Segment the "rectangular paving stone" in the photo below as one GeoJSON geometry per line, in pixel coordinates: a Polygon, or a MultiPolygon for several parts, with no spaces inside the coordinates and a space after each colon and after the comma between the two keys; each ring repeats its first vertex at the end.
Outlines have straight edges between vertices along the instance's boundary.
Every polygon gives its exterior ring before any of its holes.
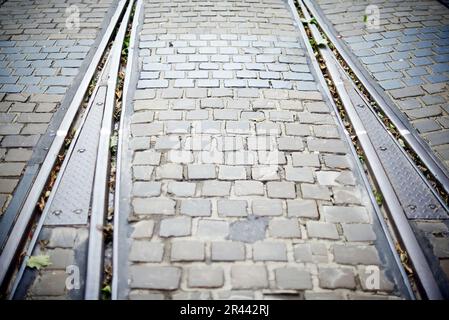
{"type": "Polygon", "coordinates": [[[339,288],[346,289],[355,289],[356,285],[354,272],[349,268],[335,268],[319,267],[319,277],[320,287],[324,289],[335,289],[339,288]]]}
{"type": "Polygon", "coordinates": [[[327,206],[323,206],[322,209],[323,214],[326,221],[334,223],[363,223],[369,222],[369,218],[365,208],[361,207],[343,207],[333,206],[335,207],[327,206]]]}
{"type": "Polygon", "coordinates": [[[190,216],[210,216],[211,214],[211,204],[210,200],[198,199],[190,199],[186,200],[182,200],[181,202],[180,209],[180,213],[183,214],[190,216]]]}
{"type": "Polygon", "coordinates": [[[176,203],[174,200],[162,198],[134,198],[132,201],[133,208],[135,214],[150,215],[155,215],[159,214],[168,215],[173,215],[175,212],[175,207],[176,203]]]}
{"type": "Polygon", "coordinates": [[[287,261],[287,255],[285,243],[279,242],[258,242],[253,245],[253,257],[254,261],[287,261]]]}
{"type": "Polygon", "coordinates": [[[176,217],[172,218],[168,218],[161,220],[159,234],[162,237],[176,237],[187,236],[191,234],[191,226],[192,222],[190,217],[176,217]]]}
{"type": "Polygon", "coordinates": [[[356,265],[360,264],[367,265],[376,265],[380,264],[380,260],[376,249],[372,246],[343,245],[334,245],[333,248],[335,262],[343,264],[356,265]]]}
{"type": "Polygon", "coordinates": [[[308,271],[290,267],[280,268],[275,269],[275,273],[276,285],[279,289],[290,290],[301,290],[312,289],[313,285],[312,284],[312,279],[310,274],[308,271]]]}
{"type": "Polygon", "coordinates": [[[241,261],[245,260],[245,247],[243,243],[237,242],[225,241],[227,242],[211,242],[211,257],[212,261],[241,261]]]}
{"type": "Polygon", "coordinates": [[[133,241],[130,252],[129,257],[130,261],[141,262],[161,262],[163,257],[164,249],[164,244],[160,243],[149,242],[144,240],[138,241],[133,241]]]}
{"type": "Polygon", "coordinates": [[[172,181],[168,183],[167,193],[170,194],[180,197],[190,197],[194,196],[196,188],[196,184],[195,183],[185,182],[180,182],[172,181]]]}
{"type": "Polygon", "coordinates": [[[314,221],[307,221],[306,225],[308,236],[312,238],[330,239],[335,240],[339,239],[339,235],[335,224],[329,223],[325,223],[314,221]]]}
{"type": "Polygon", "coordinates": [[[269,231],[271,236],[277,238],[301,238],[301,233],[299,225],[297,220],[293,219],[272,219],[269,224],[269,231]]]}
{"type": "Polygon", "coordinates": [[[234,191],[238,196],[251,195],[263,195],[264,193],[264,187],[262,182],[256,181],[235,181],[234,186],[235,187],[234,191]]]}
{"type": "Polygon", "coordinates": [[[220,216],[233,217],[240,217],[247,216],[247,201],[245,200],[218,200],[217,203],[217,211],[220,216]]]}
{"type": "Polygon", "coordinates": [[[171,244],[171,248],[170,261],[203,261],[205,256],[204,251],[204,246],[205,248],[204,242],[198,241],[173,241],[171,244]]]}
{"type": "Polygon", "coordinates": [[[259,200],[253,200],[252,203],[252,211],[254,215],[261,216],[278,216],[282,215],[283,211],[283,205],[281,200],[277,200],[275,199],[271,200],[265,199],[261,199],[259,200]]]}
{"type": "Polygon", "coordinates": [[[181,274],[181,268],[178,267],[162,266],[131,265],[130,270],[130,286],[133,288],[156,289],[157,290],[174,290],[178,288],[180,284],[181,274]]]}
{"type": "Polygon", "coordinates": [[[268,275],[265,266],[247,265],[233,265],[231,268],[231,278],[232,288],[237,289],[249,289],[253,290],[268,287],[268,275]]]}
{"type": "Polygon", "coordinates": [[[217,288],[223,286],[224,282],[224,273],[222,268],[216,267],[191,267],[188,271],[188,278],[187,282],[189,287],[200,288],[217,288]]]}
{"type": "Polygon", "coordinates": [[[202,239],[224,239],[228,236],[229,232],[229,224],[227,220],[221,220],[203,219],[198,222],[197,236],[202,239]]]}
{"type": "Polygon", "coordinates": [[[225,196],[229,195],[231,186],[231,182],[219,181],[204,181],[202,186],[202,190],[201,194],[204,196],[225,196]]]}
{"type": "Polygon", "coordinates": [[[268,197],[273,198],[294,198],[296,197],[295,184],[291,182],[276,182],[272,181],[274,182],[267,182],[267,191],[268,197]]]}

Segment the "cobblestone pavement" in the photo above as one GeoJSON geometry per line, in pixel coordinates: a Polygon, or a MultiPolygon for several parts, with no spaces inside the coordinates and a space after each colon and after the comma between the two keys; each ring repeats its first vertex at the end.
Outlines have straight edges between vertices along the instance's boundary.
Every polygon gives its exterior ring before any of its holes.
{"type": "Polygon", "coordinates": [[[344,41],[372,76],[392,99],[446,166],[449,168],[449,41],[449,8],[435,0],[421,1],[376,1],[375,4],[380,11],[380,28],[368,28],[364,21],[365,9],[372,3],[368,1],[334,0],[316,0],[324,14],[344,41]]]}
{"type": "Polygon", "coordinates": [[[119,195],[130,207],[128,233],[122,253],[128,259],[119,259],[125,271],[125,287],[118,297],[133,299],[173,299],[304,298],[309,299],[396,298],[401,295],[397,278],[391,277],[394,268],[387,258],[392,254],[382,242],[383,236],[375,221],[373,210],[355,169],[354,159],[320,88],[286,2],[279,0],[245,1],[200,1],[180,0],[176,2],[146,1],[139,26],[138,57],[133,73],[132,113],[125,143],[131,165],[121,167],[128,172],[122,186],[133,184],[129,194],[119,195]],[[380,288],[376,291],[367,285],[368,269],[373,265],[381,268],[380,288]]]}
{"type": "Polygon", "coordinates": [[[93,47],[101,29],[101,24],[115,0],[75,0],[61,1],[39,0],[9,0],[0,5],[0,208],[0,212],[5,211],[28,162],[32,157],[33,151],[42,135],[46,132],[49,124],[71,86],[76,84],[76,77],[93,47]]]}

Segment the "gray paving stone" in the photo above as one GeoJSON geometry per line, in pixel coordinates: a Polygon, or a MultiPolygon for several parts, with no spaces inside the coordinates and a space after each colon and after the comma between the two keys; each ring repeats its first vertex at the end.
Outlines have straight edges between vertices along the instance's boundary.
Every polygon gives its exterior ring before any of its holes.
{"type": "Polygon", "coordinates": [[[172,218],[167,218],[161,221],[159,233],[160,237],[172,237],[187,236],[191,234],[191,218],[185,217],[176,217],[172,218]]]}
{"type": "Polygon", "coordinates": [[[287,261],[287,251],[285,243],[279,242],[258,242],[253,245],[253,257],[254,261],[287,261]]]}
{"type": "Polygon", "coordinates": [[[351,289],[355,289],[356,285],[354,272],[349,268],[341,268],[319,267],[319,275],[320,287],[324,289],[333,289],[340,288],[351,289]]]}
{"type": "Polygon", "coordinates": [[[149,242],[144,240],[138,241],[133,241],[131,247],[129,258],[131,261],[140,262],[161,262],[163,257],[164,251],[164,244],[160,243],[149,242]]]}
{"type": "Polygon", "coordinates": [[[320,185],[305,184],[301,184],[301,192],[304,199],[325,200],[330,200],[331,195],[328,187],[320,185]]]}
{"type": "Polygon", "coordinates": [[[320,166],[320,162],[319,158],[317,154],[309,153],[303,153],[295,152],[293,153],[292,154],[292,165],[295,167],[318,167],[320,166]]]}
{"type": "Polygon", "coordinates": [[[304,144],[303,146],[302,140],[296,138],[290,137],[281,137],[283,138],[278,138],[278,146],[279,150],[284,151],[302,151],[304,148],[304,144]]]}
{"type": "Polygon", "coordinates": [[[134,213],[140,215],[155,215],[159,214],[168,215],[172,215],[175,213],[175,209],[176,201],[171,199],[163,198],[135,198],[132,200],[132,204],[134,211],[134,213]]]}
{"type": "Polygon", "coordinates": [[[312,218],[316,219],[320,216],[319,215],[316,202],[313,200],[287,200],[287,213],[288,217],[297,217],[312,218]]]}
{"type": "Polygon", "coordinates": [[[49,248],[66,248],[71,249],[76,248],[87,240],[88,235],[87,230],[67,227],[60,227],[62,228],[52,229],[47,246],[49,248]]]}
{"type": "Polygon", "coordinates": [[[133,185],[133,195],[137,197],[155,197],[160,195],[161,194],[161,190],[162,184],[159,182],[135,182],[133,185]]]}
{"type": "Polygon", "coordinates": [[[224,273],[222,268],[208,267],[191,267],[188,271],[188,287],[211,288],[217,288],[223,286],[224,282],[224,273]]]}
{"type": "Polygon", "coordinates": [[[190,199],[186,200],[182,200],[181,202],[180,209],[180,213],[183,214],[190,216],[210,216],[211,214],[211,204],[210,200],[196,199],[190,199]]]}
{"type": "Polygon", "coordinates": [[[227,237],[229,233],[229,225],[228,221],[224,220],[219,220],[203,219],[198,222],[197,236],[200,238],[211,239],[223,239],[227,237]]]}
{"type": "Polygon", "coordinates": [[[235,194],[239,196],[250,195],[263,195],[264,193],[264,187],[262,182],[256,181],[235,181],[234,186],[234,190],[235,194]]]}
{"type": "Polygon", "coordinates": [[[299,290],[312,289],[312,281],[310,273],[307,271],[298,269],[298,268],[287,267],[285,268],[279,268],[275,269],[276,284],[279,289],[294,290],[299,290]]]}
{"type": "Polygon", "coordinates": [[[310,244],[305,243],[301,243],[294,246],[294,257],[296,261],[305,263],[306,262],[312,262],[313,260],[312,252],[310,244]]]}
{"type": "Polygon", "coordinates": [[[335,262],[343,264],[356,265],[360,264],[367,265],[380,265],[380,260],[377,251],[374,246],[367,246],[345,245],[334,245],[333,248],[335,262]]]}
{"type": "Polygon", "coordinates": [[[216,178],[216,174],[215,167],[213,164],[189,164],[187,167],[187,174],[189,179],[212,179],[216,178]]]}
{"type": "Polygon", "coordinates": [[[211,242],[211,257],[212,261],[241,261],[245,260],[245,247],[243,243],[237,242],[225,241],[227,242],[211,242]]]}
{"type": "Polygon", "coordinates": [[[218,200],[217,203],[217,211],[220,216],[233,217],[242,217],[247,216],[247,201],[245,200],[218,200]]]}
{"type": "Polygon", "coordinates": [[[5,163],[0,163],[0,175],[4,177],[9,177],[20,176],[22,172],[25,167],[25,163],[11,163],[3,162],[5,163]]]}
{"type": "Polygon", "coordinates": [[[267,182],[267,193],[270,198],[294,198],[296,197],[295,184],[291,182],[267,182]]]}
{"type": "Polygon", "coordinates": [[[167,193],[170,194],[180,197],[192,197],[195,195],[196,185],[195,183],[183,182],[169,182],[167,190],[167,193]]]}
{"type": "Polygon", "coordinates": [[[314,181],[313,171],[309,168],[298,168],[287,166],[286,165],[285,170],[286,179],[290,181],[301,182],[306,182],[313,183],[314,181]]]}
{"type": "Polygon", "coordinates": [[[307,232],[309,237],[314,238],[318,238],[335,240],[339,239],[339,235],[335,224],[329,223],[325,223],[313,221],[308,221],[306,224],[307,232]]]}
{"type": "Polygon", "coordinates": [[[371,225],[369,224],[343,224],[343,233],[345,237],[346,237],[348,241],[375,241],[376,239],[376,235],[371,225]]]}
{"type": "Polygon", "coordinates": [[[272,237],[279,238],[301,238],[301,233],[297,219],[272,219],[269,224],[269,232],[272,237]]]}
{"type": "Polygon", "coordinates": [[[264,288],[268,287],[268,275],[265,266],[247,265],[233,265],[231,268],[231,283],[233,289],[255,289],[264,288]]]}
{"type": "Polygon", "coordinates": [[[139,221],[133,225],[133,231],[131,235],[132,239],[150,238],[152,237],[154,228],[154,221],[150,220],[141,220],[143,221],[139,221]]]}
{"type": "Polygon", "coordinates": [[[327,222],[336,223],[364,223],[369,222],[369,218],[365,208],[361,207],[343,207],[333,206],[335,207],[327,206],[323,206],[322,211],[324,218],[327,222]]]}
{"type": "Polygon", "coordinates": [[[134,158],[133,164],[136,165],[159,165],[160,161],[161,155],[160,153],[153,150],[150,150],[146,151],[136,152],[134,158]]]}
{"type": "Polygon", "coordinates": [[[205,256],[204,251],[204,246],[205,248],[204,242],[198,241],[192,241],[176,241],[172,242],[171,247],[171,253],[170,257],[171,261],[200,261],[204,260],[205,256]]]}
{"type": "Polygon", "coordinates": [[[0,179],[0,193],[12,193],[17,185],[17,183],[20,181],[17,179],[0,179]]]}
{"type": "Polygon", "coordinates": [[[169,163],[162,165],[156,167],[156,178],[159,179],[170,179],[181,180],[183,177],[183,166],[179,164],[169,163]]]}
{"type": "Polygon", "coordinates": [[[157,266],[135,265],[130,266],[130,286],[133,288],[141,288],[163,290],[174,290],[178,288],[180,284],[181,274],[181,268],[176,267],[164,266],[157,266]]]}
{"type": "Polygon", "coordinates": [[[315,151],[333,153],[346,153],[346,147],[344,143],[340,140],[330,139],[323,139],[308,138],[307,143],[309,151],[315,151]]]}
{"type": "Polygon", "coordinates": [[[448,246],[449,242],[449,238],[444,238],[446,237],[441,238],[431,237],[430,240],[433,247],[433,251],[435,255],[439,258],[448,258],[449,256],[449,251],[448,246]]]}
{"type": "Polygon", "coordinates": [[[42,275],[36,278],[36,279],[31,287],[31,294],[35,296],[60,296],[65,294],[65,290],[66,286],[65,283],[67,276],[66,271],[55,270],[50,271],[44,271],[42,275]]]}
{"type": "Polygon", "coordinates": [[[221,181],[204,181],[202,187],[202,193],[200,193],[204,196],[225,196],[229,195],[231,186],[231,182],[221,181]]]}
{"type": "Polygon", "coordinates": [[[278,216],[282,215],[283,211],[283,205],[281,200],[273,199],[275,200],[262,199],[260,200],[253,200],[252,203],[252,211],[254,215],[261,216],[278,216]]]}
{"type": "Polygon", "coordinates": [[[241,166],[230,166],[223,165],[219,166],[219,171],[218,178],[221,180],[243,180],[247,178],[246,176],[246,172],[245,167],[241,166]]]}

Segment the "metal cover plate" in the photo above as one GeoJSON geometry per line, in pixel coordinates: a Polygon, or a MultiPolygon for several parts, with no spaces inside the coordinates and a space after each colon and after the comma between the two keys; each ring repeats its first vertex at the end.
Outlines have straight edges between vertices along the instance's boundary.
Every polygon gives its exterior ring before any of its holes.
{"type": "Polygon", "coordinates": [[[49,206],[47,215],[44,225],[72,225],[87,224],[92,192],[99,137],[106,96],[106,86],[101,86],[97,91],[87,115],[69,159],[50,204],[46,204],[49,206]]]}
{"type": "Polygon", "coordinates": [[[384,127],[371,108],[367,106],[354,88],[347,86],[348,92],[358,114],[377,153],[383,167],[399,200],[406,215],[410,219],[445,219],[449,218],[447,211],[438,198],[408,158],[397,144],[393,137],[384,127]]]}

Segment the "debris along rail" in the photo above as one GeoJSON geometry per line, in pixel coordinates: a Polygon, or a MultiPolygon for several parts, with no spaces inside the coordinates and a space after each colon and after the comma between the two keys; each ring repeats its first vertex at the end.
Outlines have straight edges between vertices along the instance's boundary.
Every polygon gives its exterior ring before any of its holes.
{"type": "MultiPolygon", "coordinates": [[[[357,170],[367,192],[375,214],[374,218],[385,238],[384,245],[387,246],[392,254],[391,260],[388,262],[396,267],[394,267],[397,272],[397,277],[402,280],[403,285],[400,289],[408,299],[415,299],[415,294],[412,288],[411,282],[406,272],[402,262],[402,258],[397,251],[395,241],[385,220],[379,204],[379,195],[375,189],[373,189],[370,178],[366,174],[366,168],[361,161],[356,161],[357,170]]],[[[311,59],[324,92],[335,113],[335,117],[341,129],[344,133],[352,154],[355,159],[360,158],[358,146],[353,144],[352,138],[347,127],[347,123],[346,118],[341,116],[339,101],[335,100],[328,82],[321,70],[322,65],[318,62],[317,51],[317,47],[312,47],[312,42],[308,35],[307,25],[302,23],[299,14],[302,10],[296,0],[289,0],[288,2],[294,17],[302,34],[303,39],[306,44],[308,55],[311,57],[317,57],[311,59]]]]}
{"type": "Polygon", "coordinates": [[[130,0],[126,12],[119,29],[111,51],[111,64],[108,73],[107,89],[105,110],[101,126],[100,135],[99,146],[95,171],[94,188],[93,190],[89,239],[86,280],[85,299],[96,300],[99,298],[101,282],[103,262],[103,228],[107,204],[109,164],[110,155],[109,150],[113,119],[119,68],[121,60],[123,43],[127,29],[130,16],[134,1],[130,0]]]}
{"type": "Polygon", "coordinates": [[[34,209],[38,201],[44,187],[56,162],[57,158],[72,125],[74,119],[84,98],[99,63],[112,36],[115,26],[124,10],[125,0],[119,2],[113,15],[110,19],[110,23],[106,29],[88,66],[84,73],[84,77],[76,89],[73,98],[67,106],[63,107],[67,109],[58,128],[54,128],[54,138],[52,144],[46,147],[47,152],[44,160],[39,170],[38,165],[33,165],[34,170],[29,178],[35,182],[29,188],[27,187],[21,191],[27,196],[19,197],[14,196],[13,201],[17,201],[14,206],[10,206],[1,218],[0,227],[0,248],[1,252],[0,261],[0,284],[2,284],[7,272],[7,268],[10,264],[16,251],[19,240],[25,233],[33,214],[34,209]]]}
{"type": "MultiPolygon", "coordinates": [[[[326,66],[327,72],[330,77],[365,155],[373,178],[382,193],[386,207],[393,221],[394,226],[409,255],[417,276],[419,283],[428,299],[441,299],[446,286],[445,282],[436,280],[435,272],[442,272],[436,268],[432,268],[415,235],[408,219],[419,218],[448,218],[447,209],[444,203],[433,190],[392,136],[386,129],[347,75],[343,71],[326,42],[322,37],[316,25],[309,23],[313,39],[319,45],[318,50],[326,66]],[[417,205],[409,205],[417,200],[415,192],[423,197],[419,203],[420,208],[415,212],[417,205]],[[410,192],[404,185],[411,185],[414,192],[410,192]]],[[[304,3],[299,2],[300,7],[307,21],[312,21],[304,3]]]]}
{"type": "MultiPolygon", "coordinates": [[[[116,44],[108,58],[99,80],[91,96],[86,110],[65,158],[55,184],[51,191],[49,199],[34,231],[33,236],[9,294],[10,298],[25,297],[27,287],[37,274],[32,272],[25,272],[28,260],[32,254],[40,255],[49,248],[51,264],[52,271],[40,278],[41,282],[54,282],[59,278],[62,285],[61,294],[66,292],[65,282],[69,271],[79,278],[87,272],[85,265],[88,233],[87,227],[93,189],[93,199],[100,200],[101,192],[106,193],[106,180],[103,185],[95,169],[104,165],[107,173],[108,166],[103,164],[109,162],[108,154],[96,155],[104,148],[109,148],[109,136],[111,129],[107,130],[107,123],[111,127],[117,80],[117,66],[120,62],[123,37],[119,30],[115,40],[116,44]]],[[[116,12],[89,68],[85,78],[79,88],[47,156],[44,167],[42,168],[16,224],[0,257],[1,267],[1,279],[5,288],[7,288],[7,272],[14,272],[15,258],[21,255],[21,243],[27,234],[27,230],[34,220],[35,205],[43,190],[67,134],[72,127],[90,83],[107,47],[111,41],[121,20],[127,21],[133,2],[124,0],[119,3],[116,12]],[[124,16],[124,8],[128,8],[124,16]]],[[[91,216],[91,224],[95,218],[95,227],[102,231],[100,224],[101,217],[91,216]]],[[[82,291],[76,290],[67,295],[73,298],[82,298],[82,291]]],[[[102,252],[96,251],[94,259],[102,260],[102,252]]],[[[86,282],[82,279],[74,286],[77,290],[86,282]]],[[[39,289],[37,295],[45,295],[46,290],[39,289]]],[[[102,206],[97,204],[96,211],[100,211],[102,206]]]]}
{"type": "Polygon", "coordinates": [[[120,267],[120,262],[123,258],[122,255],[126,253],[124,241],[120,241],[120,239],[126,239],[126,229],[124,225],[128,221],[127,216],[127,209],[122,205],[130,199],[124,197],[121,187],[123,176],[127,174],[121,170],[123,164],[126,167],[131,164],[127,163],[128,158],[126,152],[127,146],[125,137],[130,134],[127,124],[128,125],[131,117],[128,105],[132,101],[129,94],[131,85],[131,74],[135,59],[137,59],[137,52],[134,48],[138,36],[137,32],[139,23],[142,23],[141,19],[141,15],[144,5],[142,0],[136,0],[132,22],[129,32],[129,39],[126,65],[124,66],[125,70],[125,75],[124,79],[120,119],[118,131],[116,172],[115,179],[114,211],[113,250],[113,255],[112,267],[113,271],[111,289],[111,299],[115,300],[120,299],[119,294],[119,288],[127,281],[120,267]]]}
{"type": "Polygon", "coordinates": [[[400,134],[411,149],[427,168],[446,193],[449,193],[449,173],[445,167],[419,135],[406,118],[398,109],[388,96],[385,95],[379,85],[370,81],[370,77],[364,69],[356,60],[350,52],[343,45],[331,28],[327,24],[321,12],[317,8],[315,4],[308,0],[305,0],[304,3],[312,15],[346,64],[352,71],[358,80],[369,93],[378,106],[395,127],[400,134]]]}

